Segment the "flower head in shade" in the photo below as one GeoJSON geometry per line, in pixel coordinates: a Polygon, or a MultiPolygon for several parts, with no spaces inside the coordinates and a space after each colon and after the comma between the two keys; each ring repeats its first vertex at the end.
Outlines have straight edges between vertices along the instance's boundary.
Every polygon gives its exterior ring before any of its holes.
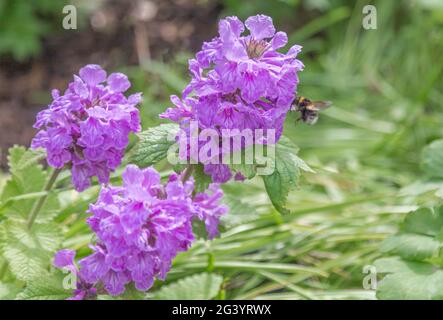
{"type": "Polygon", "coordinates": [[[34,127],[39,130],[32,142],[32,148],[46,148],[48,164],[56,168],[61,168],[66,165],[72,166],[72,182],[78,191],[86,189],[90,184],[90,177],[97,176],[100,183],[108,183],[109,174],[119,166],[125,149],[129,141],[128,137],[130,132],[138,132],[140,128],[139,110],[135,106],[141,102],[141,94],[137,93],[127,97],[123,93],[131,86],[128,79],[123,73],[112,73],[109,77],[99,65],[88,65],[80,69],[79,76],[74,75],[74,81],[70,83],[67,90],[62,95],[57,89],[52,92],[53,102],[44,110],[39,113],[34,127]]]}
{"type": "MultiPolygon", "coordinates": [[[[285,54],[276,50],[286,46],[288,39],[286,33],[276,31],[271,18],[264,15],[256,15],[248,18],[244,23],[236,17],[227,17],[219,22],[219,36],[203,44],[202,50],[197,53],[196,58],[189,61],[191,80],[185,89],[181,100],[174,95],[171,100],[175,107],[167,110],[160,116],[181,124],[184,128],[192,121],[197,121],[200,129],[212,128],[220,131],[224,129],[252,129],[275,130],[275,143],[282,133],[284,120],[295,98],[298,81],[298,73],[304,66],[297,56],[301,49],[300,45],[293,45],[285,54]]],[[[232,177],[227,166],[222,164],[209,166],[205,164],[205,172],[211,175],[214,182],[225,182],[232,177]]]]}
{"type": "Polygon", "coordinates": [[[97,243],[91,247],[94,253],[79,261],[80,269],[80,279],[86,283],[94,285],[102,285],[112,296],[124,292],[126,283],[133,282],[138,290],[148,290],[152,285],[155,278],[164,280],[174,258],[180,251],[187,251],[194,239],[192,224],[194,218],[204,220],[210,237],[216,236],[220,217],[227,212],[227,208],[219,203],[223,194],[217,185],[210,185],[209,194],[198,193],[194,201],[192,197],[194,184],[192,179],[183,182],[180,176],[173,174],[165,185],[161,184],[159,175],[153,168],[141,169],[133,165],[129,165],[123,174],[123,185],[119,187],[110,186],[102,188],[97,202],[90,206],[91,215],[87,221],[97,238],[97,243]]]}

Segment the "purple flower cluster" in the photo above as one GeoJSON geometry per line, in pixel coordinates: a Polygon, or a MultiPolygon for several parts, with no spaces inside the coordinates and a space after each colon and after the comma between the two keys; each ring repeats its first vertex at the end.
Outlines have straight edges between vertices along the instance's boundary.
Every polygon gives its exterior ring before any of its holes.
{"type": "Polygon", "coordinates": [[[192,179],[183,182],[182,177],[175,174],[171,175],[166,185],[161,185],[160,176],[153,168],[141,169],[134,165],[129,165],[123,174],[123,185],[119,187],[108,186],[102,188],[97,203],[89,205],[92,216],[88,218],[88,223],[96,235],[97,245],[91,246],[93,253],[79,261],[80,267],[79,277],[83,296],[90,294],[91,287],[84,284],[95,285],[102,284],[109,294],[118,295],[124,292],[126,283],[134,282],[136,288],[141,291],[148,290],[152,285],[155,278],[164,280],[174,258],[180,251],[187,251],[194,239],[192,224],[194,218],[204,221],[210,238],[217,236],[220,217],[227,212],[227,207],[218,203],[224,194],[217,185],[212,184],[209,189],[209,193],[198,193],[193,200],[194,183],[192,179]]]}
{"type": "MultiPolygon", "coordinates": [[[[285,118],[295,98],[298,81],[297,73],[303,69],[303,63],[296,58],[301,49],[299,45],[292,46],[286,54],[276,51],[286,45],[288,40],[285,32],[276,32],[271,18],[263,15],[248,17],[244,24],[236,17],[229,17],[220,21],[219,26],[219,36],[208,42],[204,43],[202,50],[196,54],[196,59],[189,60],[189,68],[192,78],[190,82],[183,92],[182,100],[175,96],[171,99],[176,108],[170,108],[160,116],[179,123],[185,131],[190,121],[197,121],[200,129],[210,128],[218,130],[227,129],[265,129],[274,129],[276,134],[275,141],[278,141],[282,131],[285,118]],[[249,35],[242,35],[246,27],[249,31],[249,35]]],[[[212,175],[213,181],[218,182],[224,182],[231,178],[230,170],[225,164],[205,166],[205,172],[212,175]]]]}
{"type": "Polygon", "coordinates": [[[54,258],[53,265],[58,268],[68,270],[71,274],[75,276],[76,282],[76,288],[73,297],[67,299],[70,300],[83,300],[92,299],[97,296],[97,289],[93,287],[93,285],[84,281],[84,280],[79,273],[78,268],[75,264],[74,259],[76,254],[74,250],[63,249],[56,253],[54,258]]]}
{"type": "Polygon", "coordinates": [[[135,106],[141,102],[141,94],[137,93],[127,97],[123,94],[131,86],[128,79],[123,73],[113,73],[107,77],[106,73],[99,65],[88,65],[80,69],[79,76],[75,75],[73,81],[62,96],[58,90],[52,91],[53,101],[49,107],[38,114],[34,127],[40,130],[32,141],[32,148],[42,147],[46,149],[48,164],[56,168],[61,168],[67,164],[72,166],[72,180],[75,187],[79,192],[85,189],[90,185],[90,177],[97,176],[100,183],[107,183],[109,179],[109,174],[119,166],[128,142],[128,136],[130,132],[137,132],[141,130],[139,111],[135,106]]]}

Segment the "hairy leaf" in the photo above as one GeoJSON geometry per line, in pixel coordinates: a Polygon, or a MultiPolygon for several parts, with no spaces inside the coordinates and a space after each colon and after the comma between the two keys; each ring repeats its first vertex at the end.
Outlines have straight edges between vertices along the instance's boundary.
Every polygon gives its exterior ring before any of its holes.
{"type": "Polygon", "coordinates": [[[432,265],[426,263],[416,262],[408,262],[394,258],[378,259],[375,264],[378,273],[388,273],[377,285],[377,296],[379,299],[392,300],[426,300],[443,299],[443,270],[439,269],[435,269],[432,265]]]}
{"type": "Polygon", "coordinates": [[[176,282],[163,287],[154,295],[155,299],[182,300],[206,300],[214,298],[217,294],[219,290],[223,280],[221,276],[214,274],[203,273],[184,278],[176,282]]]}
{"type": "Polygon", "coordinates": [[[8,221],[6,226],[7,232],[7,237],[4,249],[4,255],[13,274],[19,279],[27,281],[38,277],[46,273],[51,262],[54,251],[58,248],[61,240],[60,233],[57,226],[52,224],[47,224],[43,225],[35,224],[31,230],[28,229],[23,221],[8,221]]]}
{"type": "Polygon", "coordinates": [[[268,194],[273,205],[281,213],[289,213],[289,211],[286,207],[287,198],[290,191],[296,188],[300,173],[300,169],[303,170],[313,172],[306,163],[296,155],[297,148],[290,140],[282,136],[275,148],[275,162],[274,171],[272,174],[263,176],[264,183],[268,194]]]}
{"type": "Polygon", "coordinates": [[[227,215],[223,216],[221,220],[226,227],[231,227],[252,221],[258,218],[258,213],[254,207],[248,203],[244,201],[242,201],[240,197],[236,197],[233,195],[225,193],[223,199],[223,203],[229,207],[229,212],[227,215]]]}
{"type": "MultiPolygon", "coordinates": [[[[44,157],[44,153],[40,150],[36,151],[15,146],[9,149],[8,161],[11,173],[11,177],[7,182],[0,197],[1,204],[0,207],[0,214],[17,218],[26,219],[31,211],[45,184],[47,179],[49,179],[49,174],[37,163],[44,157]]],[[[58,213],[59,207],[59,202],[55,194],[50,194],[35,221],[39,223],[51,221],[58,213]]]]}
{"type": "Polygon", "coordinates": [[[17,299],[22,300],[61,300],[69,298],[72,294],[71,290],[65,290],[63,287],[63,276],[60,272],[56,274],[50,274],[50,275],[37,278],[32,281],[28,282],[25,288],[22,292],[17,295],[17,299]]]}
{"type": "Polygon", "coordinates": [[[438,257],[442,246],[441,237],[443,230],[443,219],[441,207],[434,208],[421,208],[412,212],[407,215],[400,231],[395,235],[388,238],[382,243],[381,250],[396,256],[377,260],[375,264],[377,273],[387,274],[382,280],[377,287],[377,297],[380,299],[443,299],[443,271],[438,261],[442,259],[438,257]]]}
{"type": "Polygon", "coordinates": [[[131,154],[130,161],[141,167],[148,167],[167,157],[168,150],[175,142],[174,138],[179,129],[178,125],[174,124],[162,124],[156,127],[151,128],[138,134],[140,140],[139,140],[131,154]]]}
{"type": "Polygon", "coordinates": [[[424,148],[422,155],[422,167],[426,174],[431,177],[436,178],[443,178],[443,140],[436,140],[424,148]]]}

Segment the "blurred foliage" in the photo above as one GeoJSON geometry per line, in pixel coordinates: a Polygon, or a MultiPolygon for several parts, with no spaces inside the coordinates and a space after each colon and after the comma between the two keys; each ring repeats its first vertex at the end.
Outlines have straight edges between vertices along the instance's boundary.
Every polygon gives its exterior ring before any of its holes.
{"type": "MultiPolygon", "coordinates": [[[[284,134],[301,148],[299,155],[317,172],[303,174],[299,188],[289,193],[287,207],[292,213],[281,217],[269,201],[262,181],[258,179],[244,183],[230,183],[224,186],[226,201],[231,207],[231,216],[221,237],[211,242],[200,240],[188,251],[178,256],[165,284],[157,282],[149,294],[154,297],[163,293],[161,287],[174,288],[199,275],[207,273],[223,276],[223,282],[217,298],[250,299],[375,299],[375,292],[363,289],[363,267],[372,264],[387,254],[404,255],[403,248],[398,252],[397,242],[381,246],[383,240],[395,234],[402,235],[405,229],[401,223],[407,215],[421,207],[438,207],[442,201],[441,174],[431,174],[441,162],[440,154],[432,151],[442,143],[430,143],[443,137],[443,75],[443,9],[439,0],[370,1],[378,10],[378,27],[375,31],[362,29],[362,8],[368,1],[276,0],[237,1],[222,0],[223,8],[222,16],[234,14],[244,17],[259,13],[271,15],[279,29],[287,32],[291,43],[304,45],[300,56],[306,67],[300,75],[299,94],[315,99],[333,101],[333,107],[321,114],[319,122],[313,127],[295,123],[296,114],[289,114],[284,134]]],[[[145,100],[141,109],[144,129],[162,123],[158,115],[171,105],[168,95],[179,94],[187,81],[187,60],[193,53],[179,52],[172,61],[152,61],[140,66],[128,66],[118,68],[130,76],[134,91],[143,91],[145,100]]],[[[82,195],[62,189],[59,194],[61,210],[55,221],[63,225],[63,247],[77,249],[80,257],[89,253],[90,231],[84,220],[86,207],[96,197],[97,186],[82,195]]],[[[379,298],[388,298],[401,291],[403,272],[410,272],[414,265],[396,259],[401,282],[393,282],[379,298]]],[[[155,165],[166,175],[173,169],[165,162],[155,165]]],[[[15,289],[0,285],[0,292],[15,293],[15,289]]],[[[432,264],[441,266],[441,260],[431,260],[432,264]]],[[[7,279],[15,277],[10,273],[6,273],[7,279]]],[[[118,171],[112,181],[118,180],[118,171]]],[[[215,35],[208,34],[208,41],[215,35]]],[[[415,252],[408,249],[406,255],[415,252]]]]}
{"type": "MultiPolygon", "coordinates": [[[[380,250],[381,241],[396,231],[404,215],[422,205],[438,205],[442,199],[434,192],[442,186],[438,183],[424,181],[420,163],[422,149],[434,140],[443,137],[441,122],[443,115],[443,63],[440,58],[443,53],[443,10],[438,1],[373,1],[378,13],[378,27],[375,31],[362,29],[362,9],[367,1],[236,1],[224,0],[222,16],[234,14],[243,17],[259,13],[271,15],[278,29],[288,32],[290,44],[297,43],[304,47],[300,57],[306,66],[300,77],[299,94],[315,99],[333,101],[333,107],[321,114],[319,123],[312,127],[295,123],[296,115],[288,115],[284,133],[300,147],[300,155],[317,173],[305,174],[299,188],[289,194],[289,206],[292,214],[282,219],[271,206],[259,180],[244,185],[228,184],[224,188],[230,203],[235,202],[230,214],[238,218],[238,225],[210,244],[202,242],[177,258],[168,282],[206,270],[208,253],[215,257],[215,272],[225,275],[226,298],[313,299],[374,299],[374,291],[363,289],[362,282],[365,275],[361,270],[385,254],[380,250]],[[313,267],[306,273],[284,269],[295,265],[313,267]],[[255,219],[244,212],[251,210],[251,204],[257,214],[255,219]],[[283,264],[274,269],[273,263],[283,264]]],[[[145,102],[142,110],[145,127],[159,124],[158,113],[171,105],[168,99],[169,94],[179,94],[187,79],[186,62],[193,54],[184,52],[177,55],[174,61],[151,63],[142,70],[132,67],[127,69],[135,83],[135,90],[144,90],[145,102]]]]}
{"type": "Polygon", "coordinates": [[[39,53],[42,48],[41,43],[42,37],[52,32],[57,24],[61,26],[61,18],[58,21],[57,17],[62,17],[62,8],[68,2],[64,0],[0,0],[0,55],[5,54],[11,54],[15,60],[23,60],[39,53]]]}

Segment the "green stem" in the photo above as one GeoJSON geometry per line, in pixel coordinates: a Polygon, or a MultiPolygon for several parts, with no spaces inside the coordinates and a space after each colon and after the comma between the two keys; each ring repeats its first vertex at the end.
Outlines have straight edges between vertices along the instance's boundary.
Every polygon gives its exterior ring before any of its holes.
{"type": "Polygon", "coordinates": [[[191,176],[193,172],[194,168],[192,165],[188,165],[183,171],[182,182],[186,182],[191,176]]]}
{"type": "Polygon", "coordinates": [[[39,198],[37,202],[34,205],[28,218],[27,223],[27,228],[30,229],[35,221],[36,218],[41,209],[45,203],[50,191],[52,188],[58,176],[61,171],[61,169],[55,169],[52,173],[49,179],[46,183],[42,191],[48,192],[46,194],[39,198]]]}

